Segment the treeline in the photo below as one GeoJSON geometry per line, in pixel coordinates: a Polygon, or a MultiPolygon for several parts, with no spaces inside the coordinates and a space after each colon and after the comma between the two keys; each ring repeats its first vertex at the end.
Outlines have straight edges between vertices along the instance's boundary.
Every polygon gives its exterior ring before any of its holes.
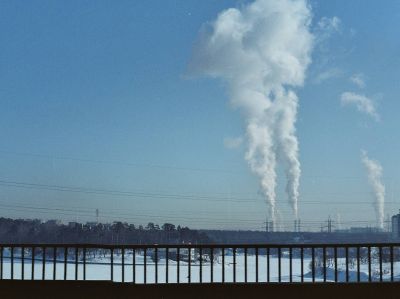
{"type": "Polygon", "coordinates": [[[18,219],[0,218],[0,243],[80,243],[103,244],[177,244],[186,243],[197,244],[212,243],[212,241],[205,233],[168,223],[161,225],[150,222],[146,226],[130,224],[122,222],[115,222],[111,224],[95,223],[83,223],[72,222],[65,224],[55,220],[51,220],[44,222],[38,219],[32,220],[18,219]]]}

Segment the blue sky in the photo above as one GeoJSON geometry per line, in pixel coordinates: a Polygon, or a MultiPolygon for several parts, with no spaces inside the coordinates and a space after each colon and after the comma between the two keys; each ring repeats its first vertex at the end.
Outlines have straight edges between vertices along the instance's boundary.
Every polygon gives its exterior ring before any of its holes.
{"type": "MultiPolygon", "coordinates": [[[[230,7],[237,7],[248,1],[67,1],[2,1],[0,5],[0,137],[2,141],[0,147],[0,216],[72,220],[94,220],[94,209],[99,208],[102,221],[122,220],[135,223],[168,221],[196,227],[226,227],[260,229],[264,222],[266,205],[259,191],[259,183],[244,161],[245,144],[233,150],[224,146],[224,138],[243,136],[244,126],[240,113],[231,107],[222,81],[203,78],[189,78],[186,71],[201,25],[216,18],[219,12],[230,7]],[[47,190],[42,186],[32,185],[33,189],[10,186],[10,182],[57,186],[83,187],[97,192],[71,192],[47,190]],[[100,193],[99,189],[131,192],[128,196],[100,193]]],[[[297,126],[302,167],[299,210],[302,221],[322,221],[340,214],[343,221],[360,220],[375,220],[371,190],[360,157],[360,149],[367,150],[371,158],[379,160],[384,170],[383,180],[386,186],[386,213],[392,214],[398,210],[400,150],[398,112],[400,108],[400,41],[398,37],[400,6],[397,1],[386,1],[385,5],[372,1],[311,1],[314,30],[323,17],[340,19],[339,26],[320,44],[315,47],[304,87],[297,88],[300,104],[297,126]],[[375,102],[381,121],[376,121],[352,107],[340,105],[340,95],[347,91],[363,94],[375,102]],[[361,74],[366,86],[362,89],[349,80],[354,74],[361,74]]],[[[278,202],[285,221],[292,222],[290,210],[285,197],[281,174],[278,183],[278,202]]]]}

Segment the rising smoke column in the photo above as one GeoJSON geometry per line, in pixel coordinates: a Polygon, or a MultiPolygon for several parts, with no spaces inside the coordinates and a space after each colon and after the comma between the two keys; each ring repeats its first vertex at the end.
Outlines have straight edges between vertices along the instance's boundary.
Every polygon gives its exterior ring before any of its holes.
{"type": "Polygon", "coordinates": [[[367,171],[368,180],[373,190],[375,199],[374,205],[379,228],[383,229],[384,223],[384,207],[385,191],[385,187],[382,181],[382,177],[383,171],[382,167],[378,161],[370,159],[367,155],[367,151],[361,150],[361,160],[367,171]]]}
{"type": "Polygon", "coordinates": [[[246,125],[247,151],[245,157],[251,169],[260,179],[260,184],[270,209],[270,219],[275,222],[276,216],[276,169],[278,161],[284,164],[287,180],[286,191],[295,216],[297,219],[297,205],[299,194],[298,190],[301,171],[298,152],[299,148],[295,125],[299,99],[291,88],[303,85],[306,70],[311,61],[310,55],[312,50],[314,37],[310,32],[311,14],[310,8],[305,0],[257,0],[250,4],[222,11],[214,21],[205,25],[202,29],[199,40],[195,46],[193,58],[190,66],[192,74],[203,75],[223,79],[227,85],[232,106],[242,111],[246,125]]]}

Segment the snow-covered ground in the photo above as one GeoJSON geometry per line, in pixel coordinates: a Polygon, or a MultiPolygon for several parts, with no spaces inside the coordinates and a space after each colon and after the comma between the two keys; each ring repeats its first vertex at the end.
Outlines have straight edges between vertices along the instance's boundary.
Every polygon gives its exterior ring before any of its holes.
{"type": "MultiPolygon", "coordinates": [[[[86,280],[111,280],[110,255],[87,259],[86,280]]],[[[245,259],[243,254],[236,254],[236,282],[244,282],[245,276],[245,259]]],[[[136,283],[144,283],[144,256],[137,253],[135,260],[136,265],[135,269],[136,283]]],[[[247,282],[256,282],[256,259],[254,255],[247,255],[247,282]]],[[[258,278],[260,282],[267,282],[267,257],[259,254],[258,261],[258,278]]],[[[232,255],[226,255],[225,260],[225,282],[233,282],[233,274],[234,270],[233,259],[232,255]]],[[[146,283],[155,283],[155,264],[148,255],[146,262],[146,283]]],[[[133,279],[132,254],[125,254],[125,281],[130,283],[133,279]]],[[[281,259],[281,282],[289,282],[289,267],[290,259],[284,255],[281,259]]],[[[292,258],[292,278],[294,282],[301,281],[301,260],[297,258],[292,258]]],[[[278,282],[278,258],[270,255],[270,281],[278,282]]],[[[213,282],[222,282],[222,260],[220,256],[217,261],[213,263],[213,282]]],[[[177,275],[178,265],[176,261],[168,260],[168,282],[177,282],[177,275]]],[[[121,256],[114,255],[114,281],[122,281],[122,275],[121,256]]],[[[180,261],[179,266],[179,281],[183,283],[188,282],[188,262],[180,261]]],[[[158,263],[158,283],[166,282],[166,261],[163,257],[158,263]]],[[[199,262],[191,262],[191,283],[200,282],[200,267],[199,262]]],[[[338,280],[343,282],[346,280],[345,259],[338,258],[338,280]]],[[[202,270],[202,282],[210,282],[211,272],[211,264],[203,261],[202,270]]],[[[11,278],[11,266],[9,258],[6,253],[3,262],[3,279],[11,278]]],[[[312,276],[310,269],[310,257],[305,257],[303,262],[304,268],[304,281],[312,281],[312,276]]],[[[39,257],[36,258],[34,275],[35,279],[42,279],[43,264],[39,257]]],[[[67,265],[67,279],[71,280],[75,279],[75,262],[71,259],[67,265]]],[[[20,258],[14,258],[14,279],[21,279],[21,262],[20,258]]],[[[64,279],[64,270],[63,257],[56,264],[56,279],[64,279]]],[[[53,262],[51,258],[45,265],[45,279],[53,279],[53,262]]],[[[24,268],[25,279],[31,279],[31,258],[26,256],[24,268]]],[[[368,264],[360,264],[360,277],[362,281],[368,281],[368,264]]],[[[349,281],[357,281],[357,264],[349,268],[349,281]]],[[[379,264],[372,263],[372,280],[379,281],[379,264]]],[[[383,263],[383,280],[390,280],[390,263],[383,263]]],[[[394,262],[394,274],[395,280],[400,280],[400,262],[394,262]]],[[[327,268],[327,281],[334,281],[335,270],[331,266],[327,268]]],[[[83,279],[83,265],[81,260],[78,265],[78,279],[83,279]]],[[[322,269],[316,269],[316,281],[323,281],[322,269]]]]}

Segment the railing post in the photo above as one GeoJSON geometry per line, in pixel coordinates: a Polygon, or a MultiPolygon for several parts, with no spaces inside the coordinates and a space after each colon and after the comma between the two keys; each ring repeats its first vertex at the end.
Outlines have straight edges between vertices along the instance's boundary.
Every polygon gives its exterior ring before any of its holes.
{"type": "Polygon", "coordinates": [[[312,282],[315,282],[315,248],[313,247],[311,248],[312,252],[312,282]]]}
{"type": "Polygon", "coordinates": [[[338,282],[338,268],[337,253],[338,249],[336,245],[334,248],[334,259],[335,275],[335,282],[338,282]]]}
{"type": "Polygon", "coordinates": [[[289,250],[289,282],[292,282],[293,278],[292,280],[292,247],[290,247],[289,250]]]}
{"type": "Polygon", "coordinates": [[[64,280],[67,280],[67,274],[68,258],[68,247],[64,247],[64,280]]]}
{"type": "Polygon", "coordinates": [[[233,248],[233,282],[236,282],[236,248],[237,247],[233,248]]]}
{"type": "Polygon", "coordinates": [[[46,264],[45,266],[46,260],[46,247],[42,247],[42,280],[45,280],[45,274],[46,264]]]}
{"type": "Polygon", "coordinates": [[[202,283],[202,261],[203,257],[202,252],[202,247],[200,247],[199,252],[200,257],[199,258],[199,282],[202,283]]]}
{"type": "Polygon", "coordinates": [[[360,246],[357,246],[357,281],[360,282],[360,246]]]}
{"type": "Polygon", "coordinates": [[[144,256],[144,284],[148,283],[147,282],[147,248],[144,248],[143,252],[144,256]]]}
{"type": "Polygon", "coordinates": [[[349,259],[349,253],[348,246],[346,246],[345,249],[345,254],[346,270],[346,282],[350,281],[349,280],[349,267],[348,263],[349,259]]]}
{"type": "Polygon", "coordinates": [[[256,281],[257,283],[259,279],[258,278],[258,257],[259,251],[257,246],[255,249],[255,255],[256,259],[255,264],[255,269],[256,281]]]}
{"type": "Polygon", "coordinates": [[[122,282],[125,282],[125,251],[124,246],[121,250],[121,270],[122,282]]]}
{"type": "Polygon", "coordinates": [[[166,282],[167,284],[169,280],[168,277],[168,273],[169,275],[168,271],[168,267],[169,253],[169,249],[167,246],[166,251],[166,282]]]}
{"type": "Polygon", "coordinates": [[[281,247],[278,247],[278,281],[281,282],[281,247]]]}
{"type": "Polygon", "coordinates": [[[390,265],[391,271],[390,269],[391,273],[391,280],[393,283],[394,279],[394,265],[393,267],[394,261],[394,253],[393,246],[390,246],[390,265]]]}
{"type": "Polygon", "coordinates": [[[77,246],[75,249],[75,280],[78,280],[78,265],[79,267],[78,262],[79,249],[77,246]]]}
{"type": "Polygon", "coordinates": [[[86,278],[86,252],[87,250],[85,246],[83,249],[83,279],[85,282],[86,278]]]}
{"type": "Polygon", "coordinates": [[[32,247],[31,252],[31,279],[33,280],[36,278],[34,278],[35,262],[35,247],[32,247]]]}
{"type": "Polygon", "coordinates": [[[53,280],[56,280],[56,272],[57,256],[57,247],[54,247],[53,250],[53,280]]]}
{"type": "Polygon", "coordinates": [[[23,245],[21,248],[21,279],[24,280],[24,269],[25,259],[24,252],[25,250],[23,245]]]}
{"type": "Polygon", "coordinates": [[[222,281],[224,284],[225,280],[225,248],[222,248],[222,281]]]}
{"type": "Polygon", "coordinates": [[[132,282],[135,283],[136,283],[136,250],[134,247],[132,250],[132,282]]]}
{"type": "Polygon", "coordinates": [[[372,247],[368,246],[368,279],[370,283],[372,280],[372,275],[371,271],[372,273],[371,264],[371,248],[372,247]]]}
{"type": "Polygon", "coordinates": [[[245,275],[244,279],[246,283],[247,281],[247,271],[248,273],[247,264],[247,247],[245,247],[244,250],[244,259],[245,263],[244,268],[245,272],[244,275],[245,273],[244,277],[245,275]]]}
{"type": "Polygon", "coordinates": [[[2,245],[0,248],[0,279],[3,280],[3,265],[4,267],[3,262],[3,251],[4,249],[2,245]]]}
{"type": "Polygon", "coordinates": [[[210,248],[210,280],[212,284],[213,281],[213,273],[214,257],[214,248],[210,248]]]}
{"type": "Polygon", "coordinates": [[[110,272],[111,270],[110,275],[110,280],[112,281],[114,280],[114,276],[113,269],[114,271],[113,267],[114,265],[113,256],[114,254],[113,253],[114,251],[112,247],[110,250],[110,272]]]}
{"type": "Polygon", "coordinates": [[[14,247],[12,246],[10,247],[11,251],[11,280],[15,279],[14,278],[14,247]]]}
{"type": "Polygon", "coordinates": [[[191,254],[192,250],[191,247],[188,247],[188,283],[191,283],[191,254]]]}
{"type": "Polygon", "coordinates": [[[180,249],[178,246],[177,251],[177,282],[179,285],[180,281],[180,249]]]}
{"type": "Polygon", "coordinates": [[[300,249],[301,266],[301,282],[304,282],[304,248],[302,245],[300,249]]]}
{"type": "Polygon", "coordinates": [[[154,251],[155,261],[155,282],[157,285],[158,281],[158,247],[155,247],[154,251]]]}
{"type": "Polygon", "coordinates": [[[382,251],[383,249],[381,245],[379,247],[379,272],[380,282],[384,281],[383,280],[383,267],[382,263],[383,265],[382,256],[382,251]]]}
{"type": "Polygon", "coordinates": [[[326,282],[327,278],[326,260],[326,248],[324,245],[323,250],[323,281],[326,282]]]}
{"type": "Polygon", "coordinates": [[[269,247],[265,250],[267,250],[267,282],[270,282],[270,247],[269,247]]]}

